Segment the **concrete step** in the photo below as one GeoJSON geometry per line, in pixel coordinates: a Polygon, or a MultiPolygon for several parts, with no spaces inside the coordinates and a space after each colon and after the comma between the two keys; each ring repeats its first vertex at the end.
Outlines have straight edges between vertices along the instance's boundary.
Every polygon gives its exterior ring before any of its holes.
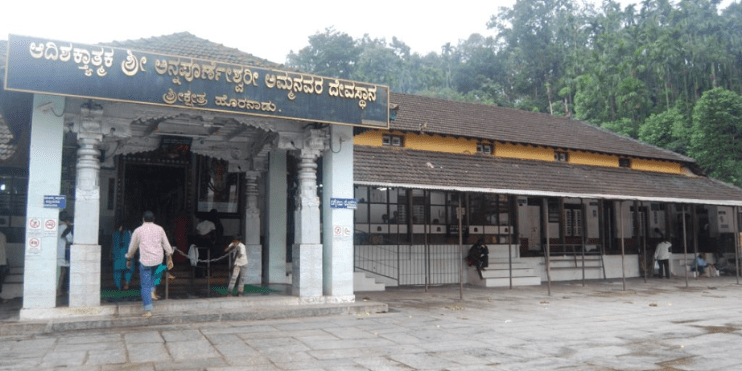
{"type": "MultiPolygon", "coordinates": [[[[490,267],[485,269],[482,273],[484,277],[494,278],[503,277],[510,277],[511,271],[507,267],[503,268],[496,268],[490,267]]],[[[512,271],[512,276],[515,277],[534,276],[534,269],[530,268],[523,268],[515,269],[515,267],[512,271]]],[[[476,274],[476,269],[474,269],[474,273],[476,274]]]]}
{"type": "Polygon", "coordinates": [[[3,290],[0,294],[0,299],[11,299],[21,297],[23,294],[23,283],[9,283],[6,281],[3,285],[2,290],[3,290]]]}
{"type": "Polygon", "coordinates": [[[385,291],[385,284],[377,282],[374,278],[370,277],[364,272],[356,271],[358,272],[354,272],[354,292],[371,291],[385,291]]]}
{"type": "MultiPolygon", "coordinates": [[[[467,269],[467,282],[475,286],[488,287],[495,287],[510,286],[510,280],[509,271],[505,270],[493,270],[487,269],[481,273],[484,278],[480,278],[475,268],[471,267],[467,269]]],[[[513,270],[513,286],[540,285],[541,279],[533,273],[533,269],[529,269],[513,270]]]]}
{"type": "MultiPolygon", "coordinates": [[[[582,256],[577,256],[576,260],[575,257],[571,256],[563,256],[559,255],[561,256],[551,256],[550,255],[549,260],[553,262],[563,262],[561,261],[576,262],[574,261],[581,262],[582,260],[582,256]]],[[[601,261],[601,257],[597,255],[586,255],[585,257],[585,261],[601,261]]]]}
{"type": "MultiPolygon", "coordinates": [[[[487,287],[506,287],[510,285],[510,278],[489,278],[479,279],[477,276],[476,280],[471,280],[468,282],[476,286],[487,287]]],[[[512,277],[513,286],[529,286],[540,285],[541,281],[540,277],[534,276],[529,276],[525,277],[512,277]]]]}
{"type": "Polygon", "coordinates": [[[4,300],[22,297],[23,293],[23,276],[24,272],[23,267],[11,267],[5,279],[2,289],[3,290],[0,294],[0,299],[4,299],[4,300]]]}
{"type": "MultiPolygon", "coordinates": [[[[550,269],[553,270],[581,270],[584,268],[581,266],[576,266],[578,267],[572,266],[551,266],[550,269]]],[[[590,265],[591,266],[585,265],[584,269],[589,270],[596,269],[600,269],[604,268],[602,266],[598,266],[590,265]]]]}
{"type": "Polygon", "coordinates": [[[306,303],[296,296],[266,295],[268,296],[232,297],[205,299],[173,300],[162,300],[155,303],[152,318],[142,318],[142,305],[137,302],[97,307],[82,311],[78,308],[57,307],[48,309],[21,310],[21,320],[0,322],[0,336],[26,336],[45,333],[97,329],[126,328],[191,323],[263,320],[347,314],[356,315],[371,313],[384,313],[388,311],[388,304],[369,301],[357,301],[352,303],[332,302],[332,298],[323,298],[306,303]]]}
{"type": "Polygon", "coordinates": [[[23,282],[23,273],[21,272],[20,274],[16,273],[12,274],[8,274],[5,279],[5,284],[10,284],[15,283],[22,284],[23,282]]]}
{"type": "Polygon", "coordinates": [[[510,256],[512,259],[516,259],[520,256],[519,253],[519,245],[514,244],[510,246],[511,251],[509,256],[508,251],[508,245],[499,245],[501,244],[495,245],[491,244],[488,245],[489,255],[490,260],[495,259],[505,259],[507,260],[510,256]]]}
{"type": "Polygon", "coordinates": [[[528,264],[518,261],[513,261],[511,266],[508,262],[494,261],[496,262],[490,261],[488,266],[487,269],[509,269],[512,265],[512,269],[516,270],[517,269],[527,269],[530,267],[528,264]]]}

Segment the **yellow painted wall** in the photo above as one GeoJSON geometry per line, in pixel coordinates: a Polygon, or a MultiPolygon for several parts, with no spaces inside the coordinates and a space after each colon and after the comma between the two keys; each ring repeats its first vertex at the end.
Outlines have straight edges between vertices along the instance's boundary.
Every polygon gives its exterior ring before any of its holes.
{"type": "Polygon", "coordinates": [[[640,159],[631,159],[631,168],[636,170],[657,172],[679,174],[683,174],[684,172],[682,167],[680,163],[668,162],[652,160],[640,159]]]}
{"type": "Polygon", "coordinates": [[[445,137],[437,135],[424,135],[396,132],[367,131],[354,137],[354,145],[382,146],[382,139],[383,135],[398,135],[403,136],[404,148],[429,151],[452,153],[465,153],[472,154],[476,153],[476,149],[477,141],[469,140],[462,138],[445,137]]]}
{"type": "Polygon", "coordinates": [[[367,131],[358,135],[354,136],[354,145],[378,146],[382,146],[382,137],[384,133],[377,131],[367,131]]]}
{"type": "Polygon", "coordinates": [[[583,165],[598,166],[615,167],[619,167],[619,158],[616,156],[592,153],[577,151],[570,151],[569,153],[568,162],[574,164],[583,165]]]}
{"type": "Polygon", "coordinates": [[[494,148],[495,156],[499,157],[514,158],[545,161],[554,161],[554,150],[549,148],[537,147],[516,144],[502,143],[496,143],[494,148]]]}
{"type": "Polygon", "coordinates": [[[478,142],[462,138],[444,137],[436,135],[429,135],[407,134],[404,139],[404,147],[412,149],[430,151],[450,153],[465,153],[472,154],[476,153],[477,143],[478,142]]]}
{"type": "MultiPolygon", "coordinates": [[[[382,146],[382,135],[398,135],[404,137],[404,148],[447,153],[461,153],[472,154],[476,153],[477,141],[463,138],[445,137],[437,135],[423,135],[411,133],[374,131],[367,131],[354,137],[354,145],[382,146]]],[[[494,156],[501,157],[545,161],[554,161],[554,149],[507,143],[493,143],[494,156]]],[[[569,163],[581,165],[613,167],[619,167],[619,156],[600,154],[578,151],[569,151],[569,163]]],[[[635,170],[679,174],[684,174],[684,168],[678,163],[631,158],[631,168],[635,170]]]]}

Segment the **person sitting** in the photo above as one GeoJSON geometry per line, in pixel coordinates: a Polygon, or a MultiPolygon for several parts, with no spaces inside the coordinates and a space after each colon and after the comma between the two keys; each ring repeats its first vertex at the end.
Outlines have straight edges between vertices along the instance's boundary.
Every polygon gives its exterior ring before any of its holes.
{"type": "Polygon", "coordinates": [[[694,260],[691,266],[691,271],[696,271],[700,274],[704,274],[706,268],[708,264],[706,260],[706,257],[704,253],[702,253],[694,259],[694,260]]]}
{"type": "Polygon", "coordinates": [[[488,267],[488,247],[483,243],[483,239],[479,239],[470,249],[468,254],[466,260],[469,266],[474,266],[477,270],[481,280],[483,278],[482,271],[488,267]]]}

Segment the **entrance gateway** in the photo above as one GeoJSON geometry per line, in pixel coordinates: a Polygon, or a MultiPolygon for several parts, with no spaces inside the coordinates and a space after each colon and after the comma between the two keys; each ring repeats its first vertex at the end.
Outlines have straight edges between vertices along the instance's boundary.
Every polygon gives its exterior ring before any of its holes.
{"type": "MultiPolygon", "coordinates": [[[[77,141],[73,182],[67,197],[67,207],[75,216],[75,237],[71,252],[69,307],[100,307],[101,237],[111,230],[118,219],[130,218],[149,208],[159,208],[158,225],[184,211],[192,217],[216,208],[224,219],[225,235],[242,234],[248,247],[250,284],[285,282],[286,235],[293,233],[291,293],[308,302],[353,302],[353,236],[334,235],[334,228],[353,232],[353,209],[330,208],[330,198],[353,199],[353,127],[389,128],[389,88],[384,86],[238,64],[195,58],[188,55],[166,55],[126,48],[89,45],[10,35],[4,90],[33,93],[27,219],[57,220],[59,209],[43,208],[43,196],[60,194],[65,139],[77,141]],[[295,188],[288,185],[286,174],[290,168],[296,181],[295,188]],[[317,179],[318,159],[322,159],[322,179],[317,179]],[[322,182],[322,202],[318,199],[318,182],[322,182]],[[288,211],[288,198],[294,198],[295,207],[288,211]]],[[[34,318],[40,310],[56,307],[54,279],[57,255],[55,234],[39,234],[29,228],[26,235],[23,318],[34,318]],[[32,240],[38,247],[28,248],[32,240]]]]}

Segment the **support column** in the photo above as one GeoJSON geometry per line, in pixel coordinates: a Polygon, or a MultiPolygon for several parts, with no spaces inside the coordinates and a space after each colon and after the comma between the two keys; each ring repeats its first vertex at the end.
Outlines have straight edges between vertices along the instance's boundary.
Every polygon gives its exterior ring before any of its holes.
{"type": "Polygon", "coordinates": [[[270,155],[269,169],[266,194],[268,201],[266,206],[267,212],[267,252],[266,267],[264,267],[264,278],[267,283],[286,283],[286,255],[287,217],[287,155],[285,150],[274,150],[270,155]]]}
{"type": "Polygon", "coordinates": [[[292,287],[293,294],[304,299],[319,299],[322,295],[322,276],[323,270],[322,261],[323,253],[320,238],[320,227],[319,198],[317,194],[317,165],[316,161],[324,147],[324,141],[321,130],[311,129],[306,134],[303,143],[303,148],[299,151],[300,161],[298,168],[298,178],[299,184],[297,198],[297,208],[295,212],[295,242],[292,253],[293,266],[292,287]]]}
{"type": "Polygon", "coordinates": [[[29,164],[28,200],[26,208],[25,254],[23,288],[23,308],[20,318],[25,318],[24,312],[30,310],[52,308],[56,306],[57,249],[57,228],[59,209],[43,208],[43,196],[48,195],[59,195],[60,191],[64,120],[53,112],[63,113],[65,105],[65,98],[35,94],[33,100],[33,105],[30,140],[29,164]],[[51,232],[44,232],[45,221],[54,221],[55,227],[51,232]]]}
{"type": "Polygon", "coordinates": [[[354,226],[353,219],[354,209],[331,208],[331,198],[340,198],[349,199],[354,197],[353,176],[353,128],[349,126],[340,126],[336,125],[331,127],[330,135],[331,151],[325,152],[323,159],[323,251],[324,264],[323,268],[323,294],[339,302],[355,302],[355,297],[353,293],[353,256],[354,252],[353,235],[354,226]]]}
{"type": "Polygon", "coordinates": [[[246,174],[246,200],[247,202],[245,214],[245,244],[247,249],[248,261],[248,273],[245,281],[247,284],[260,285],[262,280],[261,278],[262,266],[262,246],[260,242],[261,232],[261,228],[260,211],[258,205],[258,195],[257,180],[260,174],[258,171],[248,171],[246,174]]]}
{"type": "Polygon", "coordinates": [[[81,108],[82,121],[77,128],[78,145],[76,175],[74,232],[74,240],[71,248],[70,263],[70,289],[69,307],[91,307],[100,305],[101,259],[101,247],[98,242],[100,203],[100,153],[99,148],[102,140],[101,123],[103,111],[100,106],[89,104],[81,108]]]}

